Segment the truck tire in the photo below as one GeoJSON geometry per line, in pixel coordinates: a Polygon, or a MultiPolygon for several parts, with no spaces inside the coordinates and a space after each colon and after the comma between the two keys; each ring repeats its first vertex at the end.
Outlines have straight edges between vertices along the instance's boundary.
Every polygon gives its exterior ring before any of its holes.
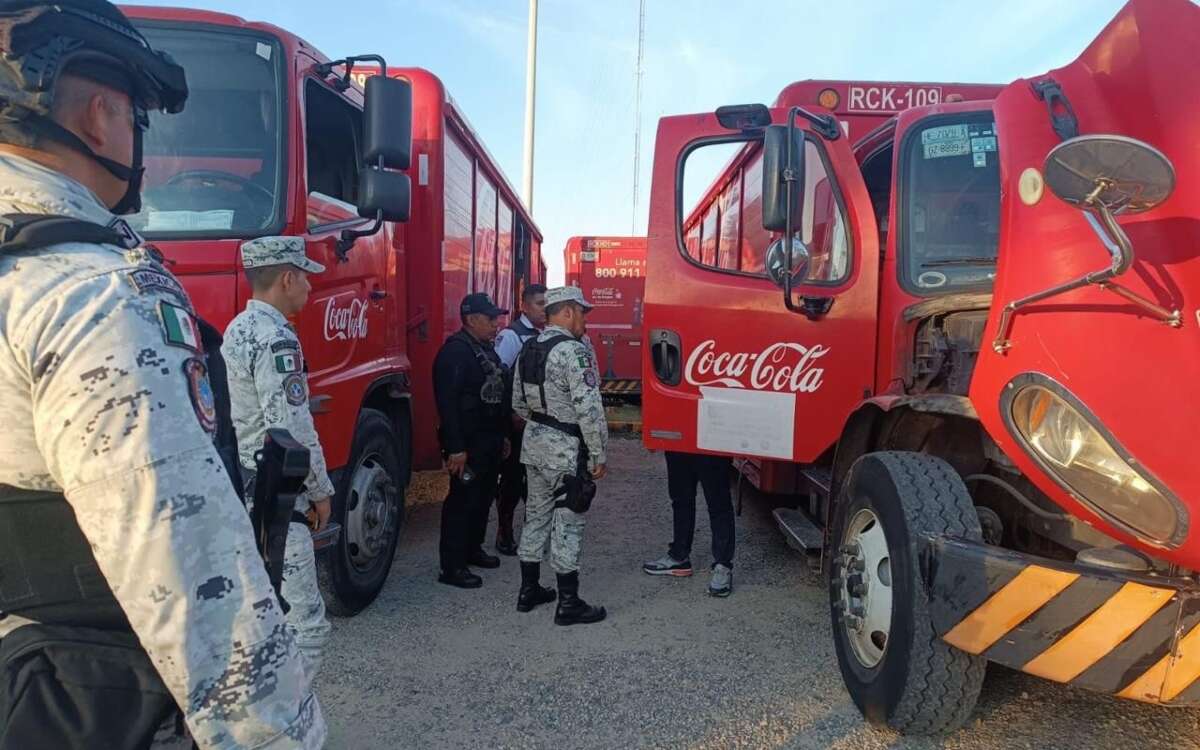
{"type": "Polygon", "coordinates": [[[836,653],[845,684],[853,700],[868,721],[908,734],[941,734],[960,728],[975,708],[985,674],[986,659],[953,648],[940,639],[932,627],[926,591],[921,578],[918,539],[923,536],[951,536],[981,542],[982,536],[979,520],[966,487],[954,469],[943,460],[920,453],[880,452],[864,455],[855,462],[844,481],[833,516],[833,548],[828,580],[836,653]]]}
{"type": "Polygon", "coordinates": [[[344,527],[337,546],[318,558],[318,579],[328,613],[339,616],[353,616],[369,605],[378,595],[387,578],[404,524],[406,486],[408,474],[410,428],[405,422],[399,433],[385,413],[372,409],[363,409],[357,424],[349,463],[341,478],[333,501],[332,516],[344,527]]]}

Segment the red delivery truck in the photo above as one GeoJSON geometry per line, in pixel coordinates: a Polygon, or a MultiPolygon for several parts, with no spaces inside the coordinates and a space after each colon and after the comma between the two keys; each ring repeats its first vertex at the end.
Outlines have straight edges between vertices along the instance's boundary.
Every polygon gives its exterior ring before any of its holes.
{"type": "Polygon", "coordinates": [[[641,390],[642,315],[646,262],[646,237],[570,237],[564,250],[566,284],[582,287],[585,296],[596,307],[588,316],[588,333],[596,349],[601,376],[601,392],[609,396],[638,397],[641,390]]]}
{"type": "Polygon", "coordinates": [[[173,8],[130,7],[125,10],[156,48],[167,50],[187,68],[191,93],[185,113],[155,119],[145,142],[147,172],[143,211],[130,222],[161,250],[203,317],[222,329],[251,296],[239,263],[239,244],[247,238],[276,235],[304,237],[308,254],[328,269],[313,278],[309,304],[294,320],[308,361],[312,411],[335,486],[334,515],[344,528],[339,543],[319,558],[322,586],[331,612],[352,615],[373,601],[386,579],[403,525],[406,487],[412,470],[439,466],[431,381],[432,358],[442,340],[458,327],[458,301],[469,291],[486,291],[510,305],[520,285],[542,277],[540,233],[464,116],[434,74],[418,69],[387,69],[396,82],[356,75],[353,66],[384,62],[377,55],[331,60],[287,30],[219,13],[173,8]]]}
{"type": "Polygon", "coordinates": [[[1047,74],[1013,82],[990,99],[913,106],[852,144],[836,115],[821,107],[744,105],[660,120],[653,166],[646,289],[643,439],[649,448],[756,457],[793,466],[800,493],[773,513],[790,544],[821,553],[837,658],[846,688],[867,719],[910,733],[943,732],[962,725],[972,714],[989,661],[1057,682],[1163,705],[1200,705],[1200,508],[1200,476],[1193,457],[1200,402],[1191,391],[1200,379],[1200,190],[1197,124],[1200,120],[1200,69],[1191,63],[1200,34],[1200,8],[1186,0],[1131,0],[1076,60],[1047,74]],[[718,224],[739,242],[726,254],[687,242],[694,197],[711,200],[714,177],[720,188],[741,187],[740,209],[718,224]]]}

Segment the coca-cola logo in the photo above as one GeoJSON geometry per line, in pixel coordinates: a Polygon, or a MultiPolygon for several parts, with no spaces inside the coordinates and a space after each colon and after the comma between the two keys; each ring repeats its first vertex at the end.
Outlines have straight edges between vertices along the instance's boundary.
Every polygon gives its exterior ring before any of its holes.
{"type": "Polygon", "coordinates": [[[711,339],[703,342],[692,351],[686,363],[685,378],[691,385],[702,386],[720,385],[726,387],[809,393],[817,391],[823,383],[824,368],[819,366],[819,360],[829,352],[829,348],[818,344],[807,346],[790,342],[779,342],[771,344],[758,353],[746,352],[717,352],[715,341],[711,339]]]}
{"type": "Polygon", "coordinates": [[[366,300],[353,299],[348,306],[339,307],[335,298],[330,298],[327,303],[324,316],[324,335],[327,341],[363,338],[367,337],[368,325],[367,316],[368,306],[366,300]]]}

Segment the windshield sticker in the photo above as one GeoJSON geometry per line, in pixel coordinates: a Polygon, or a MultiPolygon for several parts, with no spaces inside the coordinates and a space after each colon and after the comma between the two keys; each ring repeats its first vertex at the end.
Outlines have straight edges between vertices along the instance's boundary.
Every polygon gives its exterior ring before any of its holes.
{"type": "Polygon", "coordinates": [[[966,155],[970,153],[970,145],[968,139],[964,139],[957,141],[941,141],[924,144],[924,159],[928,160],[940,158],[962,156],[966,155]]]}
{"type": "Polygon", "coordinates": [[[987,166],[987,156],[986,152],[978,152],[973,154],[974,167],[979,168],[987,166]]]}
{"type": "Polygon", "coordinates": [[[147,216],[146,231],[203,231],[228,230],[233,227],[234,210],[186,211],[156,211],[150,210],[147,216]]]}
{"type": "Polygon", "coordinates": [[[983,136],[979,137],[973,136],[971,139],[971,149],[973,153],[984,152],[993,152],[997,150],[997,142],[995,136],[983,136]]]}
{"type": "Polygon", "coordinates": [[[269,61],[271,58],[272,51],[270,45],[262,42],[256,42],[256,54],[263,59],[269,61]]]}
{"type": "Polygon", "coordinates": [[[966,125],[961,124],[930,128],[923,131],[921,135],[922,140],[922,144],[927,145],[937,142],[949,142],[964,141],[968,140],[968,129],[966,125]]]}

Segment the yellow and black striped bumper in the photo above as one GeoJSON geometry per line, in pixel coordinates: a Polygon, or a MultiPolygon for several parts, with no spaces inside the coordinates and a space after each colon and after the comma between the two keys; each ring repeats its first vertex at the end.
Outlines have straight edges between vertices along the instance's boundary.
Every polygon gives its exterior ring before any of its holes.
{"type": "Polygon", "coordinates": [[[1187,579],[1158,577],[1062,563],[959,540],[939,539],[930,542],[926,577],[935,629],[947,643],[995,662],[1052,680],[1146,702],[1180,705],[1200,705],[1200,586],[1187,579]]]}
{"type": "Polygon", "coordinates": [[[601,383],[600,390],[602,394],[623,395],[639,395],[641,392],[641,380],[606,380],[601,383]]]}

